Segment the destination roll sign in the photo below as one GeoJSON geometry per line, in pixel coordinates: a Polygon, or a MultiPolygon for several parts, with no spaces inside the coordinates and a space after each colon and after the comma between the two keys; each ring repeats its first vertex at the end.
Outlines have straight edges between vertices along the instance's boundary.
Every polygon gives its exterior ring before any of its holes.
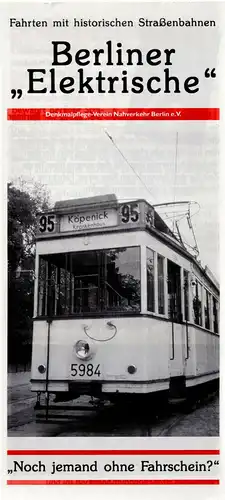
{"type": "Polygon", "coordinates": [[[47,237],[65,235],[66,233],[70,234],[102,231],[106,230],[118,230],[135,227],[149,227],[154,225],[154,209],[144,201],[140,200],[134,202],[130,202],[119,204],[115,207],[105,206],[97,206],[90,209],[90,207],[82,207],[76,208],[70,207],[57,209],[53,212],[45,214],[39,214],[37,217],[37,237],[47,237]]]}
{"type": "Polygon", "coordinates": [[[81,231],[101,228],[115,226],[118,224],[117,210],[113,209],[101,209],[99,210],[95,210],[84,212],[80,212],[64,215],[60,217],[59,228],[60,232],[81,231]]]}

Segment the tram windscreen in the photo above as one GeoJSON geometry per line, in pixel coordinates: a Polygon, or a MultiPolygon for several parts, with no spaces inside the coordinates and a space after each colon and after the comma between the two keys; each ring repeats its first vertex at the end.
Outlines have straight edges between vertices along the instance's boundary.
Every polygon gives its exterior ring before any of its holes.
{"type": "Polygon", "coordinates": [[[123,248],[47,255],[41,256],[39,260],[38,305],[38,316],[55,316],[74,315],[81,316],[102,313],[136,312],[140,311],[141,302],[140,281],[140,247],[123,248]]]}

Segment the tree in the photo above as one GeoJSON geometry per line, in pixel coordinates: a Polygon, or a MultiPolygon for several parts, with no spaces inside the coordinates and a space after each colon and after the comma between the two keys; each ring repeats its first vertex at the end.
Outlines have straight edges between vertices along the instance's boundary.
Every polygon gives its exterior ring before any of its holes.
{"type": "Polygon", "coordinates": [[[39,184],[35,184],[31,187],[19,179],[16,184],[8,183],[8,358],[10,363],[23,363],[27,362],[31,351],[32,325],[33,305],[34,277],[35,245],[36,212],[46,210],[49,206],[49,196],[44,187],[39,184]]]}

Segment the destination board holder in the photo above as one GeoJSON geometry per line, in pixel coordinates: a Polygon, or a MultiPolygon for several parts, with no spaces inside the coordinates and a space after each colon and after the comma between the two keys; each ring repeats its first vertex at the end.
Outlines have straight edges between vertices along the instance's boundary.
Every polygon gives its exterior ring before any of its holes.
{"type": "Polygon", "coordinates": [[[73,207],[72,203],[65,207],[61,206],[45,213],[37,214],[37,232],[36,239],[44,238],[61,237],[84,234],[112,231],[128,230],[140,228],[141,229],[154,227],[154,208],[144,200],[134,200],[116,204],[96,203],[91,205],[85,204],[73,207]]]}

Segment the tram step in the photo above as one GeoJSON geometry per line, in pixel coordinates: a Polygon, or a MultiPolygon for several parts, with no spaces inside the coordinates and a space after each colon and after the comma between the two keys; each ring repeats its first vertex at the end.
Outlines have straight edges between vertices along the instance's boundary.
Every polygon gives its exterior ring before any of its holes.
{"type": "Polygon", "coordinates": [[[168,402],[172,405],[184,403],[186,400],[186,398],[182,397],[175,397],[177,398],[173,397],[175,398],[169,398],[168,402]]]}
{"type": "Polygon", "coordinates": [[[37,409],[40,410],[45,410],[45,412],[48,408],[48,410],[61,411],[67,410],[72,411],[88,411],[93,412],[95,409],[95,407],[89,405],[89,406],[80,405],[75,407],[76,406],[69,406],[49,405],[48,407],[45,405],[39,405],[37,409]]]}
{"type": "Polygon", "coordinates": [[[59,414],[48,414],[47,418],[45,414],[37,414],[36,417],[36,422],[45,422],[47,423],[51,421],[52,420],[54,420],[55,423],[65,421],[69,419],[74,420],[83,418],[83,415],[78,415],[72,414],[74,415],[64,413],[63,415],[59,414]]]}

